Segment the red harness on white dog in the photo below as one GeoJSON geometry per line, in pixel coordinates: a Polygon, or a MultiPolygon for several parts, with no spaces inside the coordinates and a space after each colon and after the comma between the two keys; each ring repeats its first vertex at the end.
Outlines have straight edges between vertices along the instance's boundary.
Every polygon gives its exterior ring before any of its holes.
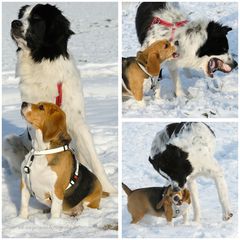
{"type": "Polygon", "coordinates": [[[188,20],[185,20],[173,23],[169,22],[166,21],[158,17],[153,17],[152,21],[149,27],[150,29],[153,25],[157,24],[162,25],[164,26],[172,29],[171,36],[169,40],[170,41],[172,41],[174,39],[174,35],[176,28],[178,28],[184,26],[187,22],[188,24],[188,20]]]}
{"type": "Polygon", "coordinates": [[[57,104],[60,108],[62,104],[62,83],[60,82],[58,83],[57,84],[58,94],[59,94],[56,98],[56,106],[57,104]]]}

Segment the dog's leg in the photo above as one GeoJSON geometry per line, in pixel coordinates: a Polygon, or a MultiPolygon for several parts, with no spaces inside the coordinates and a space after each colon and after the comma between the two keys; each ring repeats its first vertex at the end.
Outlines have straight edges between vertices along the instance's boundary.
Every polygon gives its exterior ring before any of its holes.
{"type": "Polygon", "coordinates": [[[188,224],[188,217],[189,213],[187,208],[183,215],[183,224],[186,225],[188,224]]]}
{"type": "Polygon", "coordinates": [[[29,204],[30,194],[29,190],[28,190],[26,185],[23,179],[21,181],[21,205],[19,217],[26,219],[28,218],[28,208],[29,204]]]}
{"type": "Polygon", "coordinates": [[[185,94],[183,90],[182,91],[181,82],[179,76],[178,70],[176,64],[174,63],[169,63],[167,64],[169,71],[170,75],[174,85],[174,90],[175,94],[178,98],[180,96],[185,96],[185,94]]]}
{"type": "Polygon", "coordinates": [[[191,193],[192,202],[193,206],[194,214],[194,221],[197,221],[195,222],[200,223],[200,209],[199,198],[197,185],[196,180],[192,179],[193,180],[189,180],[188,183],[189,189],[191,193]]]}
{"type": "Polygon", "coordinates": [[[228,220],[234,215],[231,213],[229,200],[228,193],[227,185],[225,180],[223,171],[219,165],[217,167],[215,164],[214,171],[211,172],[211,174],[215,182],[217,189],[220,203],[221,203],[223,214],[223,220],[227,221],[228,220]]]}
{"type": "MultiPolygon", "coordinates": [[[[91,169],[93,172],[98,178],[102,185],[103,189],[103,191],[111,193],[116,192],[115,188],[112,185],[109,181],[102,164],[101,163],[98,157],[95,149],[94,144],[93,138],[89,130],[87,125],[81,115],[77,115],[75,118],[73,115],[74,122],[69,119],[67,119],[69,128],[70,135],[72,136],[75,141],[76,147],[77,152],[76,150],[77,157],[80,161],[81,163],[85,161],[91,169]]],[[[72,114],[66,114],[67,117],[74,114],[75,113],[70,113],[72,114]]]]}
{"type": "Polygon", "coordinates": [[[60,218],[62,212],[62,208],[63,200],[58,198],[54,193],[51,198],[52,198],[51,212],[51,216],[52,220],[54,218],[60,218]]]}
{"type": "Polygon", "coordinates": [[[157,77],[155,77],[151,80],[153,81],[152,84],[152,88],[154,92],[155,99],[159,100],[161,98],[160,93],[160,87],[159,78],[157,77]]]}

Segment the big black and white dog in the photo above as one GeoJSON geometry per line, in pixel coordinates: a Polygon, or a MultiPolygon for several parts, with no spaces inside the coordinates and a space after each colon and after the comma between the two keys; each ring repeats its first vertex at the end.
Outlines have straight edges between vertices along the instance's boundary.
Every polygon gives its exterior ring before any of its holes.
{"type": "MultiPolygon", "coordinates": [[[[21,8],[18,15],[18,19],[11,22],[11,36],[18,46],[17,53],[18,60],[17,67],[17,74],[20,78],[19,86],[22,100],[24,102],[36,103],[42,101],[55,103],[58,98],[58,103],[66,114],[68,130],[74,142],[77,156],[81,163],[90,167],[90,168],[98,178],[103,186],[103,190],[107,192],[115,192],[115,189],[109,181],[102,165],[96,153],[92,136],[85,120],[84,98],[79,73],[71,55],[69,53],[67,47],[68,41],[73,32],[70,28],[70,23],[57,7],[47,4],[38,4],[34,6],[25,5],[21,8]]],[[[32,148],[29,134],[34,136],[34,130],[29,127],[29,131],[20,136],[13,135],[9,136],[4,140],[3,147],[3,155],[9,162],[13,170],[19,173],[21,163],[28,152],[32,148]]]]}
{"type": "Polygon", "coordinates": [[[216,185],[223,214],[223,220],[227,220],[231,218],[233,214],[231,213],[230,208],[227,185],[226,184],[223,171],[214,157],[215,148],[216,142],[214,133],[209,126],[204,123],[196,122],[189,122],[187,123],[184,122],[180,123],[173,123],[168,125],[161,131],[157,133],[152,143],[149,160],[155,169],[164,177],[170,181],[173,186],[183,188],[186,182],[189,186],[189,189],[191,193],[194,212],[194,220],[198,222],[200,221],[200,210],[197,187],[195,179],[199,176],[204,176],[213,178],[216,185]]]}
{"type": "MultiPolygon", "coordinates": [[[[182,89],[178,72],[178,68],[192,68],[198,70],[202,70],[208,76],[212,78],[215,71],[229,72],[237,66],[237,63],[229,52],[229,47],[226,35],[232,28],[224,26],[217,22],[208,20],[200,20],[190,21],[185,14],[180,11],[177,3],[151,2],[143,2],[138,7],[135,21],[138,40],[142,46],[142,51],[155,41],[163,39],[171,39],[178,48],[179,57],[170,61],[166,64],[169,70],[171,79],[173,80],[174,87],[174,91],[177,96],[185,95],[182,89]]],[[[159,84],[156,84],[156,92],[160,98],[159,84]]]]}

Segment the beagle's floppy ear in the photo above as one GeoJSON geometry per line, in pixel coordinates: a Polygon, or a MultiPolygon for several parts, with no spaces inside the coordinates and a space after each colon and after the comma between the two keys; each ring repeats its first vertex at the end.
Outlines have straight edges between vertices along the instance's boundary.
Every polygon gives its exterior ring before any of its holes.
{"type": "Polygon", "coordinates": [[[148,55],[144,52],[140,51],[137,52],[136,61],[137,61],[144,66],[146,66],[147,62],[148,55]]]}
{"type": "Polygon", "coordinates": [[[163,195],[163,196],[160,202],[156,205],[156,209],[159,209],[163,207],[164,203],[164,202],[169,200],[169,190],[170,188],[169,187],[165,189],[163,195]]]}
{"type": "Polygon", "coordinates": [[[150,74],[154,76],[158,76],[160,71],[160,57],[158,53],[157,52],[153,52],[148,55],[147,65],[146,66],[147,70],[150,74]]]}
{"type": "Polygon", "coordinates": [[[182,201],[185,202],[187,202],[189,205],[191,202],[190,191],[189,190],[185,188],[183,191],[183,197],[182,201]]]}
{"type": "Polygon", "coordinates": [[[71,138],[67,132],[66,125],[66,119],[65,115],[61,112],[57,111],[53,111],[45,121],[43,127],[42,131],[43,137],[43,141],[45,142],[49,142],[54,139],[60,143],[64,145],[67,144],[69,144],[71,140],[71,138]]]}

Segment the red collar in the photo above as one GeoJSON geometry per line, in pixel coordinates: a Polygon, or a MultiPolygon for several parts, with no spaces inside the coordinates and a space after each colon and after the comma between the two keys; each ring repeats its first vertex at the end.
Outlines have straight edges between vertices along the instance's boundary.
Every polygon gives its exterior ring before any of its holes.
{"type": "Polygon", "coordinates": [[[56,106],[57,104],[60,108],[62,104],[62,84],[60,81],[58,84],[57,82],[58,96],[56,98],[56,106]]]}
{"type": "Polygon", "coordinates": [[[166,21],[158,17],[153,17],[152,21],[149,27],[150,29],[153,25],[157,24],[162,25],[169,28],[172,28],[171,36],[169,40],[170,41],[172,41],[174,38],[174,33],[176,29],[176,28],[184,26],[187,22],[188,24],[188,20],[185,20],[173,23],[169,22],[166,21]]]}

